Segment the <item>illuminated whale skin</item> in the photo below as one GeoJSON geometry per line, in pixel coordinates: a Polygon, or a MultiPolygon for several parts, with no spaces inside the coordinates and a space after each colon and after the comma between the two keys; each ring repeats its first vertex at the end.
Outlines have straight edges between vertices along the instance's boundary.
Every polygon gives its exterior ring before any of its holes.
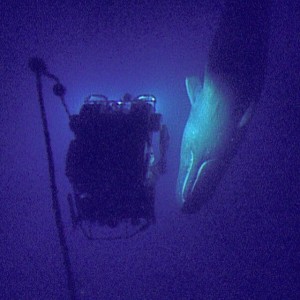
{"type": "Polygon", "coordinates": [[[269,25],[269,18],[272,1],[268,0],[263,1],[259,0],[246,1],[242,0],[225,0],[224,7],[220,17],[219,25],[209,50],[207,65],[203,81],[196,77],[190,77],[186,79],[186,86],[191,105],[191,111],[185,127],[182,140],[180,164],[177,186],[177,195],[183,212],[192,213],[197,211],[211,198],[244,136],[250,120],[253,114],[256,104],[259,100],[264,84],[265,71],[267,64],[269,25]]]}
{"type": "Polygon", "coordinates": [[[248,123],[253,112],[254,104],[250,103],[241,116],[237,118],[235,115],[236,112],[234,95],[229,88],[214,76],[207,73],[205,74],[203,85],[198,77],[193,77],[186,78],[186,85],[187,91],[191,104],[191,109],[189,117],[184,130],[182,141],[180,167],[177,186],[177,193],[183,212],[192,213],[198,210],[212,195],[224,173],[231,157],[232,157],[243,133],[245,127],[248,123]]]}

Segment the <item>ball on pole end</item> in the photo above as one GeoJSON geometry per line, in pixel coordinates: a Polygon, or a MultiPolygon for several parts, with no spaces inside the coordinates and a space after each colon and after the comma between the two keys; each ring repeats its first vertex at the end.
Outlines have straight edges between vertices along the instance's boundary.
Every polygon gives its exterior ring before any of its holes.
{"type": "Polygon", "coordinates": [[[46,65],[43,59],[42,59],[38,57],[33,57],[29,59],[28,65],[31,70],[32,71],[36,73],[45,73],[47,69],[46,65]]]}

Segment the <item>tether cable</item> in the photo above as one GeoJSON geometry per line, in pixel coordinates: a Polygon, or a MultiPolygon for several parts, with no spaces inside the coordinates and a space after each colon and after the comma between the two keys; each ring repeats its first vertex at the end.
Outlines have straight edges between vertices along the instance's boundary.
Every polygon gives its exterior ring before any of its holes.
{"type": "MultiPolygon", "coordinates": [[[[63,256],[63,261],[67,276],[67,280],[69,295],[72,300],[76,299],[75,286],[74,276],[71,269],[71,265],[68,247],[66,241],[62,219],[61,212],[58,199],[58,191],[56,183],[54,162],[48,125],[44,103],[42,89],[42,81],[41,79],[42,75],[48,75],[45,64],[40,58],[31,58],[29,61],[29,67],[36,75],[36,83],[39,103],[42,121],[46,147],[49,173],[51,193],[52,193],[52,207],[55,217],[56,225],[58,232],[59,240],[63,256]]],[[[58,84],[60,82],[57,80],[58,84]]]]}

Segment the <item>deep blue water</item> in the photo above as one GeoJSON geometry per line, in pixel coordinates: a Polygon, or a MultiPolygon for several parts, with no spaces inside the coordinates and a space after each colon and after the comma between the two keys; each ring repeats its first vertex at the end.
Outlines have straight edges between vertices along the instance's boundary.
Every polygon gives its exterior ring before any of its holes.
{"type": "Polygon", "coordinates": [[[58,75],[67,88],[66,99],[72,113],[78,112],[84,97],[92,92],[102,93],[112,98],[121,97],[126,91],[133,94],[152,93],[158,98],[158,108],[170,130],[171,140],[168,161],[168,173],[158,181],[156,206],[157,224],[142,234],[129,240],[109,242],[88,242],[79,231],[73,231],[65,197],[71,188],[64,174],[66,152],[72,137],[64,111],[58,99],[52,95],[52,85],[46,81],[44,86],[46,107],[52,140],[59,193],[78,297],[84,299],[299,299],[300,244],[299,233],[299,112],[300,102],[299,74],[300,64],[299,53],[300,7],[298,1],[276,1],[272,9],[269,60],[264,91],[245,140],[218,188],[214,197],[199,213],[189,216],[181,214],[175,200],[175,186],[179,160],[180,141],[190,105],[185,90],[184,79],[187,75],[203,73],[208,51],[222,5],[218,0],[184,4],[179,1],[149,1],[141,5],[136,1],[123,2],[99,1],[76,2],[66,1],[5,1],[0,2],[0,100],[1,184],[0,199],[0,299],[67,299],[66,278],[53,215],[44,142],[36,94],[34,77],[27,67],[28,58],[34,55],[43,57],[51,71],[58,75]]]}

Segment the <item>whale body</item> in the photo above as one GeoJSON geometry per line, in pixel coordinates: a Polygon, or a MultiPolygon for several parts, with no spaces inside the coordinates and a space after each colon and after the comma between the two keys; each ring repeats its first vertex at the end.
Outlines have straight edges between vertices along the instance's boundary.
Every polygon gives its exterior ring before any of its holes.
{"type": "Polygon", "coordinates": [[[204,78],[203,85],[198,77],[190,77],[186,78],[186,87],[191,105],[191,109],[189,117],[184,130],[181,148],[181,156],[177,187],[177,194],[185,212],[192,212],[196,211],[211,197],[229,162],[251,118],[254,108],[254,103],[250,103],[242,115],[238,118],[235,117],[234,97],[228,89],[207,73],[204,78]]]}
{"type": "Polygon", "coordinates": [[[264,78],[267,60],[270,1],[263,1],[255,0],[247,2],[242,0],[227,0],[220,19],[220,23],[209,52],[208,61],[203,81],[196,76],[188,77],[185,82],[188,96],[191,104],[191,110],[184,131],[182,139],[179,171],[177,183],[177,196],[183,212],[193,213],[199,210],[212,196],[245,135],[248,126],[259,100],[264,84],[264,78]]]}

